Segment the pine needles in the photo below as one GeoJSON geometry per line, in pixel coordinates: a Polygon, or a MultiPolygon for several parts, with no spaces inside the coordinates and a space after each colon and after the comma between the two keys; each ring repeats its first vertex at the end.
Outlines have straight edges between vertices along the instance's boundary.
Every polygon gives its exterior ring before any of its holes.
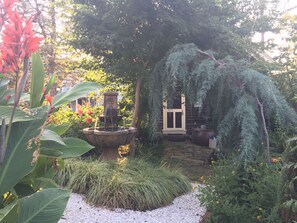
{"type": "Polygon", "coordinates": [[[65,168],[58,173],[55,180],[61,185],[69,187],[73,192],[85,194],[87,202],[95,205],[113,208],[123,208],[143,211],[158,208],[170,204],[174,198],[190,191],[191,187],[190,181],[179,170],[170,170],[164,167],[155,166],[144,161],[140,160],[132,160],[118,164],[114,162],[85,161],[81,160],[65,160],[65,168]]]}

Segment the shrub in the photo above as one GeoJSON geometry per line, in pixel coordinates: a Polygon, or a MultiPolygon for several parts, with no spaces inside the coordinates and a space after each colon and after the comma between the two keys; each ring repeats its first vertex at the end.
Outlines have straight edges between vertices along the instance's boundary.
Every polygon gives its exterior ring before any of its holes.
{"type": "Polygon", "coordinates": [[[91,106],[90,103],[84,103],[82,106],[78,104],[77,106],[77,110],[76,112],[71,109],[68,105],[62,107],[56,112],[50,116],[50,122],[53,124],[59,125],[64,124],[66,123],[71,125],[71,126],[68,130],[65,136],[70,137],[76,137],[80,138],[85,139],[85,137],[82,132],[82,129],[88,127],[94,127],[96,120],[99,115],[103,114],[103,106],[91,106]]]}
{"type": "Polygon", "coordinates": [[[282,171],[281,200],[281,210],[283,222],[292,223],[296,222],[297,220],[297,141],[296,136],[288,141],[289,142],[284,154],[284,161],[285,163],[282,171]]]}
{"type": "Polygon", "coordinates": [[[71,188],[73,192],[85,194],[87,202],[95,205],[106,206],[112,208],[123,208],[143,211],[153,209],[170,204],[174,198],[190,191],[191,187],[190,181],[178,169],[170,169],[163,167],[157,166],[142,160],[128,160],[126,159],[119,162],[94,161],[78,160],[65,160],[65,168],[56,175],[57,182],[62,185],[71,188]]]}
{"type": "Polygon", "coordinates": [[[266,222],[271,222],[275,223],[280,222],[278,215],[278,210],[281,173],[280,172],[280,166],[277,164],[269,165],[264,162],[258,162],[245,168],[235,165],[232,161],[222,161],[214,167],[213,173],[207,181],[207,185],[202,190],[202,192],[199,197],[203,205],[212,212],[211,222],[227,223],[236,222],[243,223],[266,222]]]}

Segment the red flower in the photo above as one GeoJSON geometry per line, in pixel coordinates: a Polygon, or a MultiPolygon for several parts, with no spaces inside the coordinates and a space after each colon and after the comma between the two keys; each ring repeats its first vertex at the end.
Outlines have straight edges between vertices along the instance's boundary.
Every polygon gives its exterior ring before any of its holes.
{"type": "Polygon", "coordinates": [[[86,118],[86,122],[89,124],[93,123],[92,122],[92,118],[86,118]]]}
{"type": "Polygon", "coordinates": [[[45,98],[48,103],[49,101],[49,103],[52,108],[52,103],[53,97],[49,95],[45,95],[45,98]]]}
{"type": "MultiPolygon", "coordinates": [[[[12,10],[7,12],[7,20],[4,24],[2,34],[2,43],[0,49],[1,56],[0,59],[3,63],[0,63],[0,72],[6,73],[9,72],[19,72],[22,61],[25,57],[30,57],[31,53],[37,51],[40,42],[43,38],[35,36],[35,34],[33,31],[31,18],[25,20],[18,12],[12,9],[12,10]]],[[[11,4],[12,1],[7,0],[2,4],[11,4]]]]}
{"type": "Polygon", "coordinates": [[[78,109],[77,112],[79,116],[82,116],[83,112],[81,109],[78,109]]]}
{"type": "Polygon", "coordinates": [[[92,115],[94,113],[90,110],[88,110],[87,113],[88,115],[92,115]]]}
{"type": "Polygon", "coordinates": [[[3,25],[7,18],[7,16],[10,12],[11,13],[12,8],[15,2],[15,0],[4,0],[0,1],[0,21],[1,29],[3,25]]]}

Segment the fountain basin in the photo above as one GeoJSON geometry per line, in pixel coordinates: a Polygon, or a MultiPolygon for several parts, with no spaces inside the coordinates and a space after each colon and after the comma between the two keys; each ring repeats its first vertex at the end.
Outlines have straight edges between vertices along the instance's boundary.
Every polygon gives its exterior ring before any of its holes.
{"type": "Polygon", "coordinates": [[[95,128],[97,129],[91,128],[87,128],[83,129],[83,132],[87,138],[90,144],[94,145],[95,146],[100,146],[102,149],[101,159],[106,160],[115,160],[119,157],[118,148],[120,145],[124,145],[129,144],[136,133],[136,128],[132,127],[128,127],[130,128],[120,128],[119,130],[113,131],[105,131],[104,128],[95,128]]]}

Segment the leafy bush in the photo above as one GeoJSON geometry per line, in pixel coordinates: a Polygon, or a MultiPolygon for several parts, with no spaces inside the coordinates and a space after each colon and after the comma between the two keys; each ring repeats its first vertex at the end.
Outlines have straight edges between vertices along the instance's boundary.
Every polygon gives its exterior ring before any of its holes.
{"type": "Polygon", "coordinates": [[[95,124],[96,120],[99,115],[103,114],[103,106],[90,106],[90,103],[85,103],[81,106],[82,105],[77,105],[77,111],[73,111],[68,105],[61,107],[58,111],[51,115],[50,120],[52,124],[60,125],[65,124],[70,124],[71,126],[65,135],[66,136],[76,137],[85,139],[85,138],[81,130],[84,128],[89,127],[93,127],[95,124]]]}
{"type": "Polygon", "coordinates": [[[214,167],[213,173],[207,181],[207,185],[202,189],[202,193],[199,197],[202,203],[212,213],[211,222],[228,223],[238,222],[243,223],[266,222],[271,222],[275,223],[280,222],[278,215],[279,193],[279,189],[281,176],[279,164],[268,165],[264,162],[258,162],[245,168],[234,165],[234,163],[230,161],[222,161],[214,167]]]}
{"type": "Polygon", "coordinates": [[[292,223],[297,221],[297,163],[297,150],[296,137],[289,140],[290,143],[288,145],[286,150],[284,154],[284,161],[285,163],[282,172],[282,182],[281,189],[282,187],[281,196],[281,209],[283,222],[292,223]]]}
{"type": "Polygon", "coordinates": [[[143,211],[157,208],[171,203],[174,198],[190,191],[191,187],[190,180],[178,170],[166,169],[168,168],[153,165],[142,160],[129,160],[125,159],[118,163],[112,162],[77,160],[65,160],[65,168],[56,175],[57,182],[63,186],[67,186],[77,193],[82,193],[86,195],[87,202],[95,205],[106,206],[112,208],[123,208],[143,211]]]}

